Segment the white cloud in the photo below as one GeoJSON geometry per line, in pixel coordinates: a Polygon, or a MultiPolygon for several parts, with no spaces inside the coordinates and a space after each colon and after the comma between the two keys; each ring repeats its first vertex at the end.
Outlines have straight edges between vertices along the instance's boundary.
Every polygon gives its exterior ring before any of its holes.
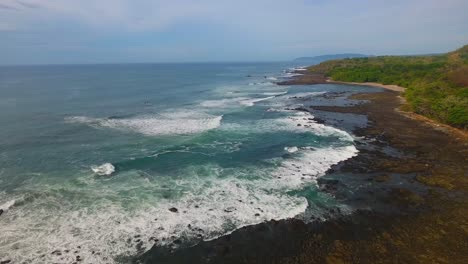
{"type": "Polygon", "coordinates": [[[72,46],[77,50],[87,51],[94,50],[96,54],[104,54],[102,48],[112,40],[127,40],[121,45],[114,45],[114,53],[145,58],[145,54],[153,55],[164,49],[164,59],[173,56],[179,60],[230,59],[242,56],[247,59],[268,58],[274,59],[334,52],[360,52],[377,54],[390,53],[434,52],[449,50],[468,41],[466,32],[468,0],[395,0],[391,1],[377,0],[240,0],[233,1],[223,0],[0,0],[0,37],[7,31],[20,32],[15,36],[1,39],[0,52],[7,47],[11,54],[22,54],[24,50],[31,50],[31,43],[43,42],[56,51],[62,46],[72,46]],[[192,33],[198,31],[203,35],[199,37],[192,33]],[[177,50],[171,50],[169,46],[178,46],[177,50]],[[179,37],[188,32],[187,37],[179,37]]]}
{"type": "Polygon", "coordinates": [[[393,24],[400,26],[402,20],[407,26],[418,25],[430,19],[435,19],[443,13],[443,20],[452,17],[463,16],[462,12],[466,13],[468,6],[467,2],[462,0],[447,0],[442,2],[438,0],[388,1],[372,1],[368,0],[346,1],[332,0],[328,1],[306,0],[291,0],[287,1],[277,0],[239,0],[235,1],[215,0],[82,0],[0,0],[0,22],[7,22],[11,25],[17,24],[25,28],[49,21],[54,21],[58,20],[76,23],[100,30],[107,29],[134,31],[157,31],[166,29],[175,24],[200,20],[225,25],[244,30],[255,31],[260,34],[284,34],[301,30],[311,32],[318,32],[341,31],[337,26],[345,28],[355,27],[376,28],[378,24],[391,26],[393,24]]]}

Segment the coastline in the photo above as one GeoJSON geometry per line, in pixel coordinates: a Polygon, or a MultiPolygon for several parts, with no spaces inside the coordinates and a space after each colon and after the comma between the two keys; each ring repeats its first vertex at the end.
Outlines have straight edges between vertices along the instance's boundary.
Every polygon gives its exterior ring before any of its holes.
{"type": "Polygon", "coordinates": [[[338,84],[355,85],[368,86],[382,88],[387,89],[392,91],[403,92],[404,92],[406,88],[396,85],[387,85],[379,83],[371,82],[360,83],[354,82],[347,82],[335,81],[329,78],[327,78],[326,81],[326,83],[334,84],[338,84]]]}
{"type": "Polygon", "coordinates": [[[362,83],[354,82],[350,82],[336,81],[326,77],[322,74],[316,73],[310,73],[302,71],[295,71],[292,73],[301,74],[291,79],[276,83],[279,85],[303,85],[326,84],[338,84],[355,85],[366,86],[377,87],[393,91],[404,92],[406,88],[396,85],[389,85],[373,82],[366,82],[362,83]]]}
{"type": "MultiPolygon", "coordinates": [[[[407,88],[396,85],[388,85],[380,83],[372,82],[359,83],[357,82],[351,82],[335,81],[330,78],[328,78],[321,74],[313,73],[305,73],[302,71],[295,71],[294,73],[302,74],[289,80],[276,83],[279,85],[304,85],[327,84],[336,84],[349,85],[366,86],[380,88],[401,93],[403,93],[407,88]]],[[[461,137],[468,140],[468,131],[445,124],[413,112],[401,110],[401,105],[395,109],[399,112],[409,118],[422,122],[426,123],[430,125],[434,128],[445,132],[453,135],[457,137],[461,137]]],[[[406,103],[405,98],[399,95],[398,96],[402,103],[406,103]]]]}
{"type": "MultiPolygon", "coordinates": [[[[398,110],[402,103],[398,91],[387,89],[382,92],[355,94],[351,99],[366,100],[366,103],[350,106],[308,106],[307,110],[327,124],[330,120],[321,117],[320,113],[338,113],[364,115],[370,120],[368,127],[354,129],[354,134],[363,139],[356,142],[360,155],[333,166],[318,182],[320,189],[353,206],[356,210],[350,215],[331,210],[327,221],[310,219],[306,222],[295,219],[268,222],[239,229],[230,234],[211,241],[206,241],[189,248],[177,250],[154,248],[139,258],[136,262],[151,263],[157,262],[170,263],[337,263],[362,262],[385,263],[389,262],[416,263],[426,263],[433,260],[443,263],[463,263],[466,258],[464,250],[467,246],[468,202],[467,196],[468,182],[466,178],[468,171],[468,141],[466,137],[448,137],[446,131],[398,110]],[[350,189],[360,190],[353,195],[347,194],[350,189]]],[[[318,76],[307,79],[301,76],[288,82],[299,84],[334,83],[321,80],[318,76]]]]}

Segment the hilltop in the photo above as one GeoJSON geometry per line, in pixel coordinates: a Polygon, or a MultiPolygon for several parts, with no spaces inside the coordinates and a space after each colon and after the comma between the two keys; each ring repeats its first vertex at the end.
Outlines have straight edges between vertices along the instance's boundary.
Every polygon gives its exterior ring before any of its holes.
{"type": "Polygon", "coordinates": [[[407,101],[407,109],[444,123],[466,129],[468,125],[468,45],[455,51],[444,54],[423,56],[385,56],[331,60],[308,68],[308,75],[320,75],[330,78],[334,81],[351,82],[374,82],[405,87],[407,91],[403,94],[407,101]]]}

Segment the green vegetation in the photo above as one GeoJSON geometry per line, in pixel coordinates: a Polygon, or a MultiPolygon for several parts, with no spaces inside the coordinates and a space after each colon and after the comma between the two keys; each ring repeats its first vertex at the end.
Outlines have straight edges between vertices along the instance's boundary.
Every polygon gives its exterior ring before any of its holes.
{"type": "Polygon", "coordinates": [[[407,88],[404,95],[407,100],[410,110],[453,126],[468,129],[468,44],[462,48],[444,55],[426,56],[387,56],[364,58],[358,58],[327,61],[307,69],[312,73],[322,73],[336,81],[355,82],[376,82],[386,84],[394,84],[407,88]]]}

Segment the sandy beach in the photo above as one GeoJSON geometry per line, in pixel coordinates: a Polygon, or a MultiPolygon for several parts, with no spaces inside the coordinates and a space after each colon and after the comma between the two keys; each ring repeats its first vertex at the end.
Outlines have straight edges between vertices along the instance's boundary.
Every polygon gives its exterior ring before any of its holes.
{"type": "Polygon", "coordinates": [[[404,92],[406,88],[396,85],[387,85],[379,83],[371,82],[360,83],[352,82],[345,82],[335,81],[329,78],[327,78],[326,81],[328,83],[335,84],[339,84],[358,85],[369,86],[382,88],[394,91],[400,92],[404,92]]]}

